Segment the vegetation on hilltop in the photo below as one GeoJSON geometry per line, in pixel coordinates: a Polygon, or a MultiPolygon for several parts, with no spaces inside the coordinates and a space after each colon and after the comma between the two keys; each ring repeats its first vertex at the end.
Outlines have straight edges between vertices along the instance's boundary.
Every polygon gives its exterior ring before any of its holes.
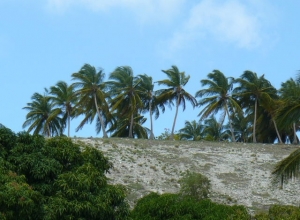
{"type": "Polygon", "coordinates": [[[83,129],[85,124],[95,121],[97,134],[102,131],[104,137],[108,137],[108,133],[114,137],[147,138],[154,139],[154,124],[152,120],[152,114],[157,118],[164,112],[166,107],[175,107],[175,115],[168,139],[202,140],[224,140],[232,142],[289,143],[298,144],[299,140],[296,133],[299,129],[300,91],[300,76],[283,82],[280,89],[276,90],[264,76],[247,70],[238,78],[227,77],[220,70],[214,70],[207,75],[207,79],[202,79],[195,97],[183,88],[189,83],[190,76],[179,70],[177,66],[173,66],[169,69],[161,71],[166,74],[166,78],[153,83],[152,77],[145,74],[135,76],[130,66],[118,66],[109,76],[109,80],[105,82],[105,75],[103,69],[98,70],[89,64],[85,64],[78,72],[72,74],[73,83],[69,85],[61,80],[54,86],[45,90],[44,94],[36,93],[31,97],[31,101],[23,108],[28,111],[23,127],[36,134],[40,134],[48,137],[62,135],[67,127],[69,137],[70,120],[83,115],[83,119],[75,130],[83,129]],[[188,103],[195,107],[200,108],[199,120],[187,121],[184,128],[178,129],[179,133],[175,134],[175,127],[180,104],[184,109],[188,103]],[[147,117],[151,118],[150,129],[144,126],[147,117]],[[154,89],[156,83],[164,87],[158,90],[154,89]]]}

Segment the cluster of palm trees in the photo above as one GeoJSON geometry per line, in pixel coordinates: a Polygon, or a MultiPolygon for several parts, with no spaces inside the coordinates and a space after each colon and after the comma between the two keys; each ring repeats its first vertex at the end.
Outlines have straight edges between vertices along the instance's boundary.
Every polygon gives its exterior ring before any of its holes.
{"type": "Polygon", "coordinates": [[[83,128],[85,124],[96,121],[96,133],[102,132],[105,138],[109,136],[114,137],[145,138],[154,139],[153,122],[152,115],[157,119],[162,111],[163,114],[166,106],[175,108],[175,115],[169,139],[174,139],[174,132],[180,104],[185,111],[187,101],[194,107],[199,107],[199,120],[186,121],[184,128],[180,129],[177,135],[180,139],[193,140],[222,140],[248,142],[284,143],[288,142],[299,143],[296,133],[299,125],[300,111],[300,77],[288,80],[282,84],[279,90],[275,89],[269,81],[262,76],[250,71],[246,71],[238,78],[226,77],[220,70],[215,70],[208,74],[206,79],[200,80],[202,88],[193,96],[183,88],[191,77],[180,71],[176,65],[167,70],[161,70],[166,75],[166,79],[153,82],[152,77],[145,74],[134,76],[133,71],[129,66],[117,67],[109,76],[108,81],[104,81],[105,74],[102,69],[98,70],[89,64],[85,64],[78,72],[72,74],[73,83],[69,86],[66,82],[60,81],[49,89],[45,89],[44,94],[36,93],[32,96],[32,100],[24,109],[29,110],[22,128],[28,127],[28,132],[49,136],[62,135],[66,128],[70,137],[70,120],[83,115],[83,119],[76,128],[76,131],[83,128]],[[147,119],[146,113],[150,121],[150,129],[143,126],[147,119]],[[164,88],[154,91],[155,83],[164,88]]]}

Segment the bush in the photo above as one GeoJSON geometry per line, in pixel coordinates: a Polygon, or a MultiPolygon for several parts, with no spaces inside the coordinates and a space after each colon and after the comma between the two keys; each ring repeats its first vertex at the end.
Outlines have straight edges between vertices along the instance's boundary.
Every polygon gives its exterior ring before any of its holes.
{"type": "Polygon", "coordinates": [[[211,185],[209,179],[205,176],[199,173],[194,173],[188,172],[178,181],[181,185],[180,194],[184,196],[188,196],[192,197],[198,201],[203,199],[208,198],[210,190],[211,185]]]}
{"type": "Polygon", "coordinates": [[[177,220],[181,219],[186,220],[198,219],[211,220],[224,220],[228,219],[241,220],[246,220],[251,219],[245,207],[241,206],[231,206],[219,204],[215,203],[208,199],[204,199],[200,201],[197,201],[193,198],[188,196],[184,197],[178,194],[165,194],[159,195],[155,193],[150,193],[150,194],[138,200],[137,204],[132,212],[131,216],[133,220],[162,220],[160,219],[169,220],[177,220]]]}
{"type": "Polygon", "coordinates": [[[259,214],[254,217],[255,219],[256,220],[300,220],[300,207],[280,205],[274,205],[269,208],[269,213],[259,214]]]}

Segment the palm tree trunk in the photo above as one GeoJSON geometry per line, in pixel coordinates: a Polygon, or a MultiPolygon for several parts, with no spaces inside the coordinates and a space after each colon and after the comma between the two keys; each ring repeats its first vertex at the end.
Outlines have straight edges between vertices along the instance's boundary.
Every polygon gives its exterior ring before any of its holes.
{"type": "Polygon", "coordinates": [[[49,125],[47,123],[47,137],[51,137],[51,134],[49,125]]]}
{"type": "Polygon", "coordinates": [[[68,137],[70,137],[70,116],[68,111],[67,115],[68,114],[67,118],[68,122],[68,137]]]}
{"type": "Polygon", "coordinates": [[[131,115],[130,123],[129,134],[129,138],[133,138],[133,112],[131,115]]]}
{"type": "Polygon", "coordinates": [[[256,124],[257,110],[257,98],[255,101],[255,108],[254,115],[253,130],[253,143],[256,143],[256,124]]]}
{"type": "Polygon", "coordinates": [[[272,116],[272,120],[277,134],[278,138],[280,144],[283,144],[282,140],[277,127],[275,120],[274,120],[272,116]]]}
{"type": "Polygon", "coordinates": [[[295,123],[293,123],[293,129],[294,133],[293,144],[297,144],[299,142],[297,140],[296,127],[295,123]]]}
{"type": "Polygon", "coordinates": [[[99,110],[97,102],[96,95],[94,95],[94,100],[96,108],[97,113],[98,115],[99,121],[100,119],[101,127],[103,132],[103,136],[104,138],[108,138],[108,136],[105,130],[105,126],[99,110]]]}
{"type": "Polygon", "coordinates": [[[170,138],[172,140],[174,140],[174,131],[177,118],[178,113],[179,103],[180,96],[178,94],[178,98],[176,104],[176,111],[173,124],[171,133],[170,138]]]}
{"type": "Polygon", "coordinates": [[[152,140],[154,139],[153,127],[152,112],[152,101],[149,102],[149,106],[150,120],[150,124],[151,128],[150,135],[149,139],[152,140]]]}
{"type": "Polygon", "coordinates": [[[225,104],[226,114],[227,114],[230,126],[231,133],[233,142],[237,142],[236,141],[234,134],[234,131],[232,125],[231,120],[228,109],[227,103],[225,104]]]}

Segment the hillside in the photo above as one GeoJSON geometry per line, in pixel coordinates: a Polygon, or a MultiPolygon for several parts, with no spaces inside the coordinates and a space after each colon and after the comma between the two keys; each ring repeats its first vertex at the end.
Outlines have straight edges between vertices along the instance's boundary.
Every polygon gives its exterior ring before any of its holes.
{"type": "Polygon", "coordinates": [[[122,184],[127,186],[129,190],[129,194],[128,198],[132,206],[138,198],[152,191],[160,193],[170,193],[177,192],[180,187],[178,181],[187,170],[204,174],[210,179],[212,186],[212,192],[210,196],[214,201],[222,202],[228,204],[238,204],[245,205],[252,212],[268,209],[271,204],[283,204],[300,205],[300,180],[292,181],[281,189],[271,186],[271,172],[277,162],[288,155],[298,147],[291,145],[230,143],[220,142],[211,142],[171,141],[145,140],[111,138],[109,139],[83,139],[77,138],[76,141],[81,141],[90,144],[102,151],[110,160],[115,165],[108,176],[113,184],[122,184]]]}

